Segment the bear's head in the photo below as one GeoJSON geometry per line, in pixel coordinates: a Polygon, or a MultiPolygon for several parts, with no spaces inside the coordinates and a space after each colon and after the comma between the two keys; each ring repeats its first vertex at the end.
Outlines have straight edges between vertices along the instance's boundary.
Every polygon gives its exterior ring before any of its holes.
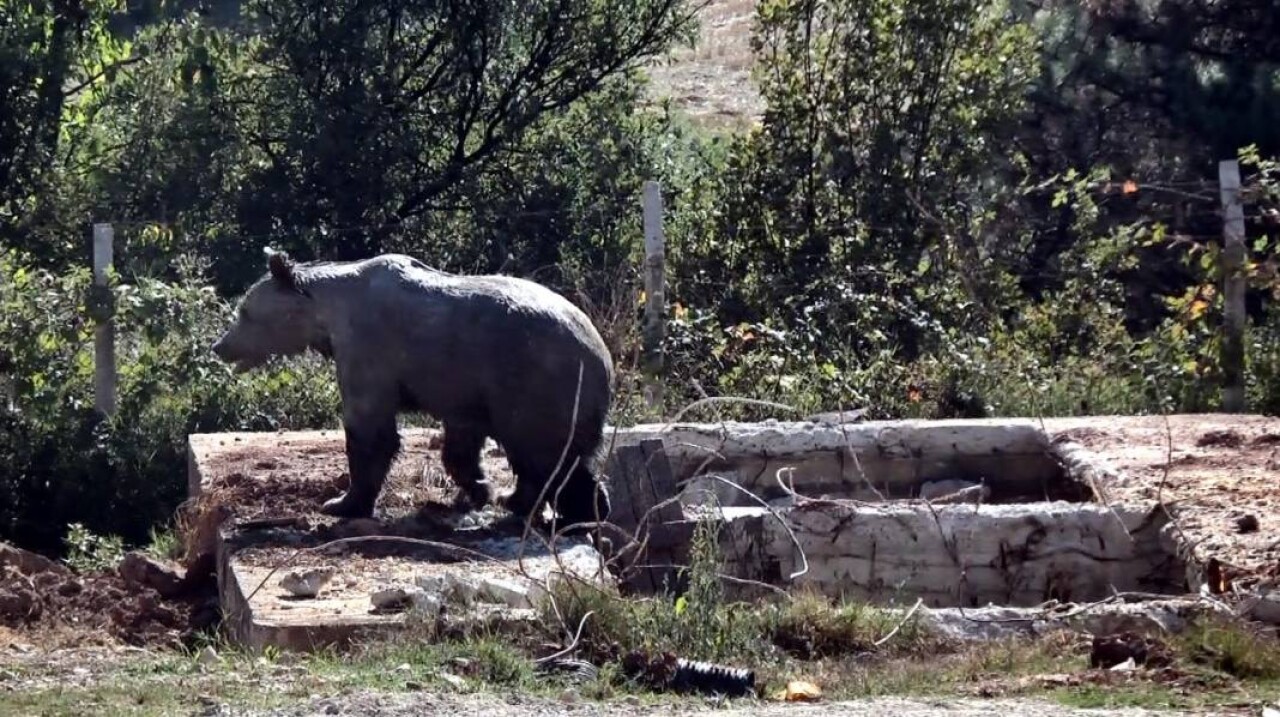
{"type": "Polygon", "coordinates": [[[297,355],[316,344],[319,338],[318,319],[314,303],[297,268],[286,254],[268,249],[268,273],[251,287],[240,303],[235,322],[213,346],[212,351],[223,361],[234,364],[237,372],[248,371],[265,363],[273,357],[297,355]]]}

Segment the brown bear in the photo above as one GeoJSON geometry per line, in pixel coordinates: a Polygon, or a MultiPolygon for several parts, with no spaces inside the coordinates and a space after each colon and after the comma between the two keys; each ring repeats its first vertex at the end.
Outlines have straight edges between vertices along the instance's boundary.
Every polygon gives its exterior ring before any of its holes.
{"type": "Polygon", "coordinates": [[[409,256],[388,254],[360,261],[296,263],[284,253],[268,251],[268,272],[243,296],[235,322],[212,348],[216,355],[240,371],[250,370],[277,356],[297,355],[309,349],[334,359],[341,396],[350,482],[347,493],[324,504],[323,512],[342,517],[370,517],[400,443],[396,416],[403,411],[421,411],[443,423],[442,463],[459,489],[458,507],[481,508],[495,499],[479,462],[484,443],[490,436],[503,448],[517,480],[515,490],[501,501],[513,514],[526,519],[542,510],[539,495],[552,479],[545,495],[565,523],[604,521],[610,506],[605,488],[597,483],[604,426],[611,399],[614,368],[608,349],[588,317],[565,298],[538,283],[507,276],[463,276],[436,270],[409,256]]]}

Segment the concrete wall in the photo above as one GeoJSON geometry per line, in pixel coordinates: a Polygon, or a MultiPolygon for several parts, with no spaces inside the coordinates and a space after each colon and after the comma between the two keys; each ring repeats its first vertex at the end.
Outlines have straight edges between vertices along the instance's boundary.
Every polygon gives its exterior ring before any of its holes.
{"type": "MultiPolygon", "coordinates": [[[[1075,487],[1052,454],[1049,439],[1034,422],[1026,420],[880,421],[848,424],[792,422],[644,425],[617,431],[614,445],[636,443],[646,438],[661,438],[678,482],[687,485],[697,475],[707,473],[725,477],[768,501],[788,495],[778,482],[779,472],[801,495],[866,500],[916,497],[925,482],[954,479],[985,483],[991,490],[990,502],[1012,502],[1063,497],[1062,490],[1075,487]]],[[[745,506],[755,503],[737,491],[705,481],[692,487],[716,491],[722,505],[745,506]]]]}
{"type": "Polygon", "coordinates": [[[1113,590],[1143,592],[1184,592],[1186,575],[1162,518],[1140,509],[1059,502],[1017,505],[929,506],[919,503],[864,505],[845,503],[809,503],[778,512],[787,526],[762,509],[728,509],[721,539],[726,574],[788,588],[810,588],[827,595],[884,603],[894,601],[909,603],[920,597],[930,606],[1037,605],[1048,600],[1089,601],[1111,596],[1113,590]],[[789,527],[808,562],[808,572],[792,581],[788,576],[804,567],[789,527]]]}

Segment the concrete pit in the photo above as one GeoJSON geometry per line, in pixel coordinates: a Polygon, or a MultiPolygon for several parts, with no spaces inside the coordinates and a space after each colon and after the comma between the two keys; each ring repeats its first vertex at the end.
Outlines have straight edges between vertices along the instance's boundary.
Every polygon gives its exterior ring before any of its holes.
{"type": "MultiPolygon", "coordinates": [[[[887,603],[910,603],[919,598],[930,607],[1031,606],[1049,601],[1094,601],[1119,591],[1183,595],[1188,589],[1188,572],[1165,515],[1152,504],[1117,504],[1098,501],[1112,473],[1101,459],[1068,442],[1056,443],[1032,421],[936,421],[844,424],[798,423],[676,425],[665,431],[642,425],[619,440],[662,439],[688,513],[718,505],[712,512],[722,524],[720,542],[727,575],[789,589],[811,589],[832,597],[887,603]]],[[[761,590],[733,582],[734,590],[748,595],[761,590]]]]}
{"type": "MultiPolygon", "coordinates": [[[[719,521],[724,574],[775,587],[903,606],[922,600],[936,620],[949,615],[966,630],[1031,626],[1031,619],[973,623],[971,608],[1024,612],[1047,601],[1092,602],[1130,591],[1129,600],[1184,595],[1203,589],[1261,591],[1280,570],[1275,479],[1280,473],[1280,420],[1260,417],[1177,416],[844,423],[834,421],[692,424],[622,428],[613,437],[615,447],[659,439],[683,505],[668,533],[670,552],[687,554],[695,518],[710,511],[719,521]],[[1238,530],[1248,516],[1257,530],[1238,530]]],[[[337,522],[316,513],[321,503],[342,490],[346,465],[342,432],[193,435],[189,440],[192,505],[187,516],[189,557],[217,553],[222,606],[234,638],[248,645],[304,649],[344,642],[358,634],[402,628],[407,612],[379,609],[378,603],[411,603],[431,614],[446,601],[455,619],[496,619],[503,624],[536,617],[537,583],[568,567],[582,579],[608,583],[615,577],[598,573],[599,557],[588,544],[560,544],[555,555],[537,545],[515,560],[518,537],[421,519],[423,501],[447,501],[454,492],[439,463],[439,433],[408,429],[374,521],[337,522]],[[443,554],[440,549],[378,550],[369,545],[297,554],[297,549],[352,535],[400,535],[467,547],[471,557],[443,554]],[[317,570],[332,573],[314,598],[290,595],[284,577],[296,569],[300,585],[317,570]]],[[[513,480],[500,450],[485,453],[485,470],[501,490],[513,480]]],[[[726,581],[728,592],[745,598],[765,590],[740,581],[726,581]]]]}

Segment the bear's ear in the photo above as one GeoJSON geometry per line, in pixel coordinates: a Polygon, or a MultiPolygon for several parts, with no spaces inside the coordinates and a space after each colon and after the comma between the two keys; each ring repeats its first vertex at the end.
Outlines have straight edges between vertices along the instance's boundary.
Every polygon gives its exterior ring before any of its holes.
{"type": "Polygon", "coordinates": [[[295,289],[297,285],[293,262],[285,252],[268,250],[268,268],[271,276],[288,288],[295,289]]]}

